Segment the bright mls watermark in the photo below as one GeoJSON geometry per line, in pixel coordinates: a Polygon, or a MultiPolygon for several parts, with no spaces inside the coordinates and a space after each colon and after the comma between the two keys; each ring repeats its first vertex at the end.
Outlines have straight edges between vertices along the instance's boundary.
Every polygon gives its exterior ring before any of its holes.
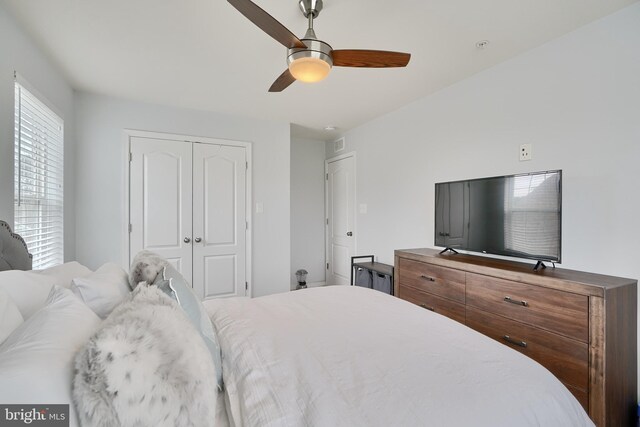
{"type": "Polygon", "coordinates": [[[69,427],[69,404],[38,405],[31,405],[27,404],[23,405],[14,404],[10,405],[4,405],[0,404],[0,426],[4,427],[23,426],[52,427],[69,427]]]}

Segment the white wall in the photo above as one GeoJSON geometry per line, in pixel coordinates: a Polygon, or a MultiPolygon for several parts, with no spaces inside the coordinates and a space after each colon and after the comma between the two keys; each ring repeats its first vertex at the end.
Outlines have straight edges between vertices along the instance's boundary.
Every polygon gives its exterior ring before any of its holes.
{"type": "Polygon", "coordinates": [[[76,97],[77,113],[77,260],[94,268],[108,261],[123,262],[123,226],[126,222],[123,209],[125,163],[122,156],[125,148],[123,128],[237,140],[252,142],[253,166],[253,205],[260,201],[264,206],[264,214],[253,213],[253,296],[288,291],[290,286],[290,178],[290,136],[288,123],[256,120],[227,115],[140,103],[80,92],[76,97]]]}
{"type": "Polygon", "coordinates": [[[306,283],[325,282],[325,264],[324,221],[325,217],[324,208],[324,171],[325,149],[323,141],[291,137],[291,144],[291,288],[295,289],[297,284],[295,273],[298,269],[305,268],[309,273],[306,283]]]}
{"type": "MultiPolygon", "coordinates": [[[[382,262],[393,262],[393,249],[432,246],[434,225],[434,182],[552,169],[563,169],[563,267],[640,279],[640,74],[640,3],[614,14],[351,131],[346,134],[347,151],[357,151],[357,203],[368,203],[368,214],[358,216],[358,252],[378,254],[382,262]],[[521,143],[533,143],[533,161],[518,162],[518,148],[521,143]]],[[[327,144],[327,157],[331,156],[332,144],[327,144]]]]}
{"type": "MultiPolygon", "coordinates": [[[[379,254],[381,261],[392,262],[394,249],[433,246],[434,182],[559,168],[563,170],[563,266],[623,276],[640,277],[640,265],[637,260],[640,231],[638,216],[640,209],[640,56],[640,3],[574,32],[346,133],[346,151],[357,151],[357,203],[368,203],[368,214],[358,214],[359,251],[379,254]],[[518,162],[518,148],[521,143],[533,143],[533,161],[518,162]]],[[[332,143],[326,145],[327,157],[332,157],[332,143]]]]}
{"type": "Polygon", "coordinates": [[[44,102],[51,105],[63,118],[65,126],[64,145],[64,170],[65,260],[75,260],[75,181],[74,160],[75,152],[73,90],[59,71],[15,23],[13,18],[0,4],[0,218],[13,225],[14,171],[14,70],[27,81],[44,102]]]}

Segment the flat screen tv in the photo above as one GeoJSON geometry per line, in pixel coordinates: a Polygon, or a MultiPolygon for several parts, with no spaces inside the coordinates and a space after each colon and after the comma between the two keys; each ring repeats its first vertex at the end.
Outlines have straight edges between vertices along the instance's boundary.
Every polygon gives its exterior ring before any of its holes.
{"type": "Polygon", "coordinates": [[[491,254],[543,261],[561,262],[562,170],[541,172],[449,182],[435,183],[435,246],[491,254]]]}

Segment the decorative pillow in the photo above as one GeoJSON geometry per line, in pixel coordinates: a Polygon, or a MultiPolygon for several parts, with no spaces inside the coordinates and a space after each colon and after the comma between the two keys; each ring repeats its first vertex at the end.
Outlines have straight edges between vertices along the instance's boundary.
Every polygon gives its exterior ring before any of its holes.
{"type": "Polygon", "coordinates": [[[0,403],[5,404],[70,404],[70,426],[77,426],[76,414],[72,404],[71,387],[73,376],[73,360],[76,353],[98,327],[100,320],[92,311],[67,289],[55,286],[52,289],[45,306],[22,324],[0,346],[0,403]]]}
{"type": "Polygon", "coordinates": [[[82,276],[92,272],[88,268],[76,262],[72,262],[42,270],[26,271],[12,270],[0,272],[0,289],[4,290],[14,301],[23,317],[26,320],[38,310],[43,307],[52,288],[52,286],[57,285],[69,289],[72,278],[82,276]]]}
{"type": "Polygon", "coordinates": [[[0,290],[0,344],[2,344],[7,337],[19,326],[24,322],[23,318],[18,308],[8,294],[1,289],[0,290]]]}
{"type": "Polygon", "coordinates": [[[215,384],[215,371],[205,344],[185,314],[175,302],[155,286],[140,285],[133,291],[131,299],[117,307],[103,323],[100,329],[77,355],[73,394],[80,421],[84,427],[97,426],[211,426],[216,416],[217,395],[215,384]]]}
{"type": "Polygon", "coordinates": [[[170,264],[165,259],[154,253],[144,249],[136,254],[133,260],[130,268],[129,281],[131,289],[134,289],[140,282],[145,282],[149,285],[153,284],[157,277],[162,271],[165,266],[170,264]]]}
{"type": "Polygon", "coordinates": [[[112,310],[128,296],[131,290],[129,286],[128,277],[127,273],[119,266],[113,263],[106,263],[94,272],[86,276],[74,278],[71,285],[71,291],[80,298],[99,316],[104,319],[110,314],[112,310]]]}
{"type": "Polygon", "coordinates": [[[200,299],[196,296],[191,287],[184,278],[172,265],[169,264],[164,267],[163,272],[154,283],[157,286],[171,297],[177,302],[187,315],[204,340],[208,348],[216,370],[216,377],[219,390],[223,390],[221,352],[220,347],[210,319],[200,299]]]}

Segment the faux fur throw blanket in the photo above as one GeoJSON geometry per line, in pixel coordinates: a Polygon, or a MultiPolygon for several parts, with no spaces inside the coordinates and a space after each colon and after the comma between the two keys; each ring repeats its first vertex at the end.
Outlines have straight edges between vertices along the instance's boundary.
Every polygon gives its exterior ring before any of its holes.
{"type": "Polygon", "coordinates": [[[131,289],[135,289],[138,284],[142,282],[146,282],[149,285],[153,284],[156,279],[157,275],[161,273],[163,269],[168,263],[166,260],[153,252],[146,250],[142,250],[135,255],[130,268],[129,280],[131,289]]]}
{"type": "Polygon", "coordinates": [[[155,286],[139,285],[133,292],[130,300],[117,307],[103,323],[100,329],[77,355],[73,396],[82,427],[151,426],[213,426],[216,412],[216,375],[211,357],[202,338],[179,306],[170,298],[155,286]]]}

